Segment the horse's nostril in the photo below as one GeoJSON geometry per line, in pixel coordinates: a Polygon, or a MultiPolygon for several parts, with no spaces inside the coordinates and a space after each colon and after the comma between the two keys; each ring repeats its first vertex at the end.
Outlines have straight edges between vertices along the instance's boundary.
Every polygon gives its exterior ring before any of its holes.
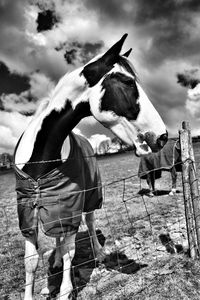
{"type": "Polygon", "coordinates": [[[145,139],[145,136],[141,133],[140,132],[137,136],[139,141],[142,143],[145,139]]]}

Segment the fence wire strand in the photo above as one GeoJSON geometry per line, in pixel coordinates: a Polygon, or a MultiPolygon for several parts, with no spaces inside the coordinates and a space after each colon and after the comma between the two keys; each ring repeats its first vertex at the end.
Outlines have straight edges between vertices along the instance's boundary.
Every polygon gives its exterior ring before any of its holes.
{"type": "MultiPolygon", "coordinates": [[[[159,240],[157,234],[159,230],[154,228],[160,226],[166,229],[165,235],[170,235],[174,225],[178,224],[178,230],[180,241],[183,244],[185,233],[185,227],[181,224],[185,217],[182,217],[183,203],[180,203],[177,193],[173,198],[176,210],[175,221],[167,225],[169,211],[162,211],[158,196],[154,195],[153,199],[159,211],[155,208],[149,209],[147,204],[150,198],[143,194],[135,193],[132,188],[133,184],[132,180],[138,181],[138,174],[132,174],[132,175],[117,179],[86,190],[71,192],[68,196],[101,188],[103,192],[103,200],[101,212],[97,213],[97,218],[98,226],[102,230],[96,234],[100,241],[105,230],[107,236],[104,242],[111,252],[102,264],[96,260],[94,246],[92,241],[93,237],[89,234],[81,237],[76,240],[76,246],[86,243],[91,252],[85,261],[78,261],[76,265],[72,260],[73,294],[73,299],[83,299],[82,294],[84,287],[89,286],[93,294],[98,295],[98,299],[104,299],[103,294],[106,278],[110,280],[116,276],[118,278],[120,273],[123,279],[124,269],[133,271],[137,266],[142,270],[146,255],[150,261],[153,257],[159,261],[158,246],[159,240]],[[149,240],[151,236],[153,247],[153,254],[146,248],[144,252],[142,250],[146,241],[147,247],[151,244],[149,240]],[[136,206],[143,207],[143,215],[134,215],[136,206]],[[79,276],[81,271],[89,274],[91,272],[89,281],[79,276]],[[106,228],[101,228],[103,222],[106,228]],[[156,216],[159,212],[160,219],[156,216]],[[137,228],[143,228],[141,232],[137,228]],[[117,191],[116,185],[120,189],[117,191]],[[148,223],[149,231],[147,228],[148,223]]],[[[5,254],[3,260],[4,270],[11,270],[15,261],[19,259],[22,266],[24,250],[22,250],[23,239],[15,250],[10,238],[12,235],[12,228],[10,221],[9,209],[13,208],[13,203],[7,204],[0,206],[1,227],[0,238],[3,245],[1,253],[1,258],[5,254]],[[18,257],[14,254],[16,249],[18,253],[18,257]],[[9,258],[7,262],[5,258],[9,258]]],[[[19,297],[15,299],[22,299],[23,295],[24,287],[22,276],[23,272],[20,270],[17,276],[21,276],[18,279],[19,286],[12,289],[11,287],[4,288],[3,299],[10,299],[14,294],[19,297]]],[[[45,275],[40,271],[40,278],[36,278],[36,284],[42,285],[46,281],[62,276],[64,270],[60,269],[56,273],[45,275]]],[[[55,242],[50,250],[49,247],[46,252],[51,251],[48,256],[44,253],[40,257],[41,264],[40,269],[47,267],[49,257],[62,246],[55,247],[55,242]]],[[[174,246],[173,241],[170,236],[161,246],[168,247],[174,246]]],[[[85,224],[81,223],[80,229],[80,233],[85,234],[85,224]]],[[[142,191],[142,182],[140,178],[139,183],[133,183],[142,191]]],[[[121,285],[122,295],[126,296],[126,286],[121,285]]],[[[55,202],[59,204],[62,194],[57,194],[55,202]]],[[[59,220],[62,228],[62,221],[69,219],[63,218],[59,220]]],[[[14,233],[15,240],[18,241],[18,234],[14,233]]],[[[31,162],[34,163],[46,163],[51,161],[31,162]]],[[[63,160],[54,160],[50,162],[63,162],[63,160]]],[[[40,223],[40,231],[44,230],[40,223]]],[[[157,168],[150,171],[156,171],[161,169],[157,168]]],[[[55,221],[45,223],[49,225],[55,221]]],[[[81,217],[80,213],[75,217],[81,217]]],[[[30,260],[31,256],[25,258],[30,260]]],[[[13,163],[12,167],[17,167],[13,163]]],[[[28,204],[29,200],[25,203],[28,204]]]]}

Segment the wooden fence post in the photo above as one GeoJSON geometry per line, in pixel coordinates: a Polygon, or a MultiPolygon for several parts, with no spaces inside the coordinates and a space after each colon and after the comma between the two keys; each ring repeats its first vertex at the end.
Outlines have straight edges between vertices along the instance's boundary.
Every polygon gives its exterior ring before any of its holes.
{"type": "Polygon", "coordinates": [[[199,192],[198,181],[196,173],[196,167],[195,163],[194,152],[192,144],[192,138],[190,128],[189,130],[189,150],[191,162],[190,165],[189,174],[190,178],[191,194],[193,207],[194,215],[195,226],[197,239],[197,244],[198,256],[200,256],[200,201],[199,192]]]}
{"type": "Polygon", "coordinates": [[[194,219],[193,206],[191,198],[190,177],[190,166],[191,158],[190,156],[192,151],[191,150],[191,145],[189,146],[190,139],[189,132],[189,123],[187,122],[183,122],[182,125],[182,130],[179,131],[179,136],[181,149],[182,169],[182,173],[183,191],[185,208],[185,212],[187,231],[189,247],[190,254],[191,258],[196,258],[197,256],[197,247],[196,232],[194,229],[194,219]]]}

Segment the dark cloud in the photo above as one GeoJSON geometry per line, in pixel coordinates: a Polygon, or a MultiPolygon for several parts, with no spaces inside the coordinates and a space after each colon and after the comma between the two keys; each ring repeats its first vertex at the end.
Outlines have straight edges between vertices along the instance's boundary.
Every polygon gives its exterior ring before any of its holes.
{"type": "Polygon", "coordinates": [[[13,93],[18,94],[19,94],[23,91],[28,90],[30,87],[29,81],[29,77],[24,75],[22,75],[15,73],[11,73],[6,65],[2,62],[0,62],[0,76],[1,80],[0,89],[0,95],[4,93],[5,94],[13,93]]]}
{"type": "Polygon", "coordinates": [[[64,56],[65,59],[68,64],[74,64],[72,63],[76,60],[77,56],[77,49],[74,48],[70,50],[66,50],[64,56]]]}
{"type": "Polygon", "coordinates": [[[95,10],[101,18],[106,18],[112,21],[118,22],[123,19],[123,23],[132,22],[133,26],[143,25],[147,25],[153,22],[154,24],[163,22],[166,20],[173,21],[170,26],[176,25],[179,20],[183,18],[184,20],[189,19],[190,13],[197,13],[200,9],[200,4],[199,0],[160,0],[149,1],[143,0],[124,0],[126,1],[116,0],[105,1],[97,0],[84,0],[85,5],[90,9],[95,10]]]}
{"type": "Polygon", "coordinates": [[[65,51],[64,56],[65,59],[68,64],[75,64],[78,59],[80,63],[84,64],[86,63],[99,53],[100,53],[104,46],[103,40],[98,42],[94,43],[87,42],[85,43],[73,42],[69,44],[65,43],[64,43],[55,49],[58,51],[62,50],[61,49],[65,51]]]}
{"type": "Polygon", "coordinates": [[[19,0],[14,1],[10,0],[4,1],[0,0],[0,61],[3,61],[10,69],[19,71],[24,72],[27,67],[25,61],[28,60],[27,49],[31,49],[30,48],[32,44],[30,38],[27,38],[27,22],[28,18],[27,17],[27,13],[30,9],[29,1],[19,0]]]}
{"type": "Polygon", "coordinates": [[[193,38],[193,32],[195,29],[195,17],[200,11],[200,2],[196,0],[189,1],[185,0],[181,1],[171,0],[162,1],[162,0],[149,1],[141,0],[137,0],[137,13],[134,19],[135,24],[143,29],[141,32],[147,36],[152,38],[152,42],[151,47],[148,51],[148,58],[152,65],[157,64],[168,58],[173,59],[179,59],[188,56],[191,58],[196,53],[198,45],[200,48],[200,42],[193,38]]]}
{"type": "Polygon", "coordinates": [[[200,40],[196,38],[193,38],[193,32],[195,28],[195,15],[197,18],[200,11],[200,0],[156,0],[152,1],[142,0],[130,0],[122,1],[114,0],[110,1],[90,0],[85,0],[87,7],[96,11],[98,14],[99,19],[103,26],[106,18],[106,22],[114,23],[116,26],[121,24],[129,26],[132,24],[133,28],[138,32],[138,39],[151,39],[151,45],[146,49],[142,49],[142,57],[144,61],[148,61],[150,65],[155,66],[161,63],[168,58],[171,59],[183,58],[189,56],[191,60],[193,55],[196,55],[197,47],[200,48],[200,40]]]}
{"type": "Polygon", "coordinates": [[[25,1],[21,0],[14,0],[16,1],[10,0],[8,0],[4,1],[0,1],[0,27],[4,26],[7,24],[10,26],[8,27],[17,25],[23,28],[25,18],[22,17],[22,14],[23,6],[25,10],[26,5],[25,1]]]}
{"type": "Polygon", "coordinates": [[[196,13],[200,8],[200,2],[197,0],[189,0],[191,1],[185,0],[164,0],[166,1],[158,0],[151,1],[141,0],[136,0],[137,6],[137,14],[135,14],[135,16],[134,21],[138,24],[145,24],[153,21],[154,22],[168,20],[172,20],[173,22],[174,23],[170,24],[172,26],[177,23],[178,20],[179,22],[180,16],[185,19],[187,19],[191,12],[196,13]]]}
{"type": "Polygon", "coordinates": [[[178,82],[181,86],[186,87],[191,89],[195,88],[198,83],[200,83],[200,70],[196,68],[197,69],[194,69],[188,70],[183,73],[178,73],[177,76],[177,84],[178,82]]]}
{"type": "Polygon", "coordinates": [[[0,97],[0,110],[4,110],[4,106],[2,101],[0,97]]]}
{"type": "Polygon", "coordinates": [[[82,51],[82,59],[83,63],[85,63],[89,60],[91,59],[98,54],[99,54],[104,46],[104,42],[102,41],[98,41],[100,42],[92,43],[88,42],[82,45],[84,46],[81,47],[82,51]]]}
{"type": "Polygon", "coordinates": [[[55,5],[54,0],[29,0],[30,4],[37,6],[41,11],[44,11],[50,9],[48,10],[55,11],[55,5]]]}
{"type": "Polygon", "coordinates": [[[58,18],[56,16],[55,11],[52,11],[48,9],[38,13],[38,16],[36,21],[37,25],[37,31],[40,32],[48,30],[51,30],[56,23],[58,23],[58,18]]]}
{"type": "Polygon", "coordinates": [[[84,0],[86,7],[88,7],[88,9],[92,9],[96,11],[97,11],[98,14],[100,19],[102,20],[109,19],[111,22],[117,20],[118,20],[119,23],[121,19],[123,22],[127,22],[128,21],[127,17],[130,17],[130,12],[127,10],[125,10],[123,9],[124,3],[131,5],[133,4],[133,1],[131,0],[122,1],[120,0],[111,0],[107,1],[95,0],[84,0]]]}

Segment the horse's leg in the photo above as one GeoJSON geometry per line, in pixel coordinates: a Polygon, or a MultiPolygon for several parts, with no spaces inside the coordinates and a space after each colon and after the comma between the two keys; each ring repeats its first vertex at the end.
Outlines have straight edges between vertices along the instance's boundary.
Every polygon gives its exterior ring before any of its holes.
{"type": "Polygon", "coordinates": [[[63,259],[63,277],[60,289],[60,294],[58,299],[63,300],[68,300],[71,292],[72,292],[73,288],[71,281],[71,263],[75,253],[75,240],[76,234],[73,234],[73,235],[65,237],[63,239],[61,243],[61,252],[63,259]]]}
{"type": "Polygon", "coordinates": [[[94,211],[86,213],[85,218],[86,223],[88,228],[89,234],[92,239],[93,244],[95,253],[95,256],[99,254],[98,253],[102,250],[102,247],[99,242],[96,234],[96,229],[95,220],[94,211]]]}
{"type": "Polygon", "coordinates": [[[25,293],[24,300],[32,300],[33,298],[35,273],[38,265],[39,257],[36,247],[37,243],[37,238],[35,234],[33,237],[25,239],[25,255],[24,260],[25,266],[26,278],[25,293]]]}
{"type": "Polygon", "coordinates": [[[61,247],[61,243],[60,238],[56,238],[56,247],[55,258],[53,266],[53,268],[59,267],[58,268],[62,266],[62,260],[61,247]]]}
{"type": "Polygon", "coordinates": [[[155,185],[154,172],[151,172],[147,174],[147,183],[149,187],[150,191],[149,195],[152,196],[154,196],[153,192],[155,191],[155,185]]]}
{"type": "MultiPolygon", "coordinates": [[[[55,252],[53,268],[61,268],[62,266],[62,260],[61,247],[61,243],[60,238],[56,238],[56,248],[55,252]]],[[[52,281],[51,283],[49,286],[48,279],[45,283],[45,286],[42,288],[41,293],[43,295],[49,295],[55,288],[54,284],[51,284],[54,283],[52,279],[52,281]]]]}
{"type": "Polygon", "coordinates": [[[172,167],[171,172],[170,170],[172,182],[172,188],[169,194],[170,195],[174,195],[176,192],[176,188],[177,174],[175,167],[172,167]]]}
{"type": "Polygon", "coordinates": [[[99,242],[96,233],[96,227],[95,220],[94,211],[93,211],[85,214],[85,220],[88,228],[89,234],[92,239],[94,252],[96,258],[100,261],[102,261],[105,257],[106,253],[107,255],[106,251],[103,250],[103,248],[99,242]]]}

